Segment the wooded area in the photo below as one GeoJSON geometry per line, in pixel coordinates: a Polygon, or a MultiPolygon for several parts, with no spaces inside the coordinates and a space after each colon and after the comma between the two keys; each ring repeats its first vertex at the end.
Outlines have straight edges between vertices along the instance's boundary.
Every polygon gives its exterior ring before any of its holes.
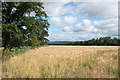
{"type": "Polygon", "coordinates": [[[120,44],[120,39],[115,37],[113,38],[112,38],[108,36],[109,37],[105,37],[95,38],[97,39],[94,38],[90,40],[84,41],[78,41],[72,42],[58,43],[50,43],[47,45],[88,45],[88,46],[92,45],[96,45],[99,46],[97,45],[102,46],[119,46],[120,44]]]}

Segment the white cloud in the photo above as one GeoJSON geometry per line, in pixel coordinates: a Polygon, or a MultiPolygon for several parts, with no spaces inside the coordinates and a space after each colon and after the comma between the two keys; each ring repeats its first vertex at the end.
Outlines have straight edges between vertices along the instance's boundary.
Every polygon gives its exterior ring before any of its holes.
{"type": "Polygon", "coordinates": [[[69,35],[66,36],[66,34],[64,35],[58,33],[60,32],[50,31],[49,30],[49,35],[51,35],[47,38],[50,40],[53,41],[70,41],[74,40],[73,36],[69,35]]]}
{"type": "Polygon", "coordinates": [[[62,17],[54,17],[50,18],[50,22],[55,23],[53,24],[59,27],[67,25],[71,25],[75,23],[77,19],[76,17],[70,16],[66,16],[62,17]]]}
{"type": "Polygon", "coordinates": [[[72,16],[65,16],[64,19],[64,23],[67,24],[74,24],[76,22],[77,18],[72,16]]]}
{"type": "Polygon", "coordinates": [[[62,29],[64,30],[62,31],[69,32],[72,27],[73,26],[66,26],[62,29]]]}
{"type": "Polygon", "coordinates": [[[105,20],[95,21],[93,22],[96,27],[96,28],[103,29],[107,29],[114,28],[118,26],[118,19],[117,18],[115,19],[109,19],[105,20]]]}
{"type": "Polygon", "coordinates": [[[117,18],[115,19],[110,19],[98,21],[95,21],[93,22],[95,27],[98,29],[98,33],[106,34],[107,35],[112,35],[110,36],[114,35],[118,35],[118,19],[117,18]]]}
{"type": "Polygon", "coordinates": [[[78,9],[81,14],[82,12],[84,16],[91,17],[95,17],[108,18],[109,16],[109,18],[113,17],[111,18],[119,16],[118,15],[118,3],[116,2],[76,2],[77,6],[77,11],[78,9]]]}
{"type": "Polygon", "coordinates": [[[87,20],[83,20],[83,22],[81,23],[76,24],[74,28],[73,27],[73,32],[77,33],[75,34],[80,34],[79,36],[75,36],[82,39],[86,38],[85,37],[89,39],[90,38],[95,37],[95,38],[99,37],[108,36],[117,36],[118,34],[118,23],[117,19],[108,19],[106,20],[93,21],[87,20]]]}
{"type": "Polygon", "coordinates": [[[63,15],[69,13],[67,14],[72,14],[72,16],[75,9],[75,6],[68,4],[67,6],[63,6],[60,10],[60,15],[63,15]]]}
{"type": "Polygon", "coordinates": [[[89,17],[93,17],[108,18],[113,18],[118,16],[118,3],[116,2],[98,2],[100,1],[96,2],[98,1],[94,2],[95,1],[91,2],[93,1],[89,2],[83,2],[85,1],[81,2],[77,2],[73,1],[78,6],[76,7],[72,5],[69,5],[65,6],[63,6],[69,2],[70,1],[63,2],[59,2],[59,1],[57,2],[44,2],[43,6],[45,7],[45,10],[48,15],[49,16],[53,16],[51,17],[63,15],[67,13],[71,13],[73,15],[78,15],[82,14],[84,16],[89,17]]]}
{"type": "Polygon", "coordinates": [[[71,5],[65,6],[63,6],[69,2],[69,0],[65,2],[44,2],[43,5],[45,9],[44,9],[48,15],[49,16],[58,16],[68,13],[72,13],[73,11],[73,6],[71,5]]]}
{"type": "Polygon", "coordinates": [[[43,5],[45,8],[46,14],[47,12],[48,16],[59,16],[60,12],[60,8],[61,10],[62,6],[65,6],[63,5],[67,3],[64,2],[44,2],[43,5]]]}
{"type": "Polygon", "coordinates": [[[63,25],[63,23],[60,17],[52,17],[51,19],[50,17],[50,22],[51,22],[57,26],[58,26],[58,27],[63,25]]]}
{"type": "Polygon", "coordinates": [[[87,26],[91,24],[91,21],[86,19],[85,20],[84,18],[83,23],[87,26]]]}
{"type": "Polygon", "coordinates": [[[84,22],[76,24],[73,30],[75,32],[85,32],[83,31],[88,32],[96,32],[98,30],[93,26],[91,25],[91,21],[86,19],[84,20],[82,21],[84,22]]]}

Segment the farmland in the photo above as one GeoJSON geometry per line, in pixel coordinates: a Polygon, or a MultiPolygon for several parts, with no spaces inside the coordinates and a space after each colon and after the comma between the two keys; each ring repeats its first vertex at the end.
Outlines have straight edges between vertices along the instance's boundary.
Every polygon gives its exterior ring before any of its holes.
{"type": "Polygon", "coordinates": [[[29,50],[23,53],[24,54],[17,55],[13,57],[8,60],[3,62],[3,68],[2,77],[5,78],[117,78],[118,76],[118,46],[44,46],[46,47],[41,47],[29,50]]]}

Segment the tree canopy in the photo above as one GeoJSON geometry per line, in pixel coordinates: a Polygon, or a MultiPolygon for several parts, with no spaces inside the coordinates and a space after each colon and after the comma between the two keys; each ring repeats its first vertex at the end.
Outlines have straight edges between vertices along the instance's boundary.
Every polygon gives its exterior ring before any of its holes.
{"type": "Polygon", "coordinates": [[[50,25],[47,19],[48,16],[47,15],[44,10],[44,7],[41,5],[44,3],[38,2],[3,2],[2,5],[2,37],[4,49],[5,50],[9,51],[11,47],[17,46],[16,47],[23,45],[34,46],[38,46],[48,41],[49,40],[45,37],[49,36],[48,31],[49,25],[50,25]],[[31,16],[31,13],[33,13],[35,14],[31,16]]]}

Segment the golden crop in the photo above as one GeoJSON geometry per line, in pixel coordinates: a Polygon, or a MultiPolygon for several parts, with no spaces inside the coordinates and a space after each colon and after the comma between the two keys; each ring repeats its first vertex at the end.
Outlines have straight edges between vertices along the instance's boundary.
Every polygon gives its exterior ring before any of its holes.
{"type": "Polygon", "coordinates": [[[50,46],[46,47],[43,47],[37,48],[27,51],[24,53],[20,55],[18,55],[5,62],[3,62],[3,73],[2,77],[5,78],[45,78],[114,78],[118,77],[118,46],[50,46]]]}

